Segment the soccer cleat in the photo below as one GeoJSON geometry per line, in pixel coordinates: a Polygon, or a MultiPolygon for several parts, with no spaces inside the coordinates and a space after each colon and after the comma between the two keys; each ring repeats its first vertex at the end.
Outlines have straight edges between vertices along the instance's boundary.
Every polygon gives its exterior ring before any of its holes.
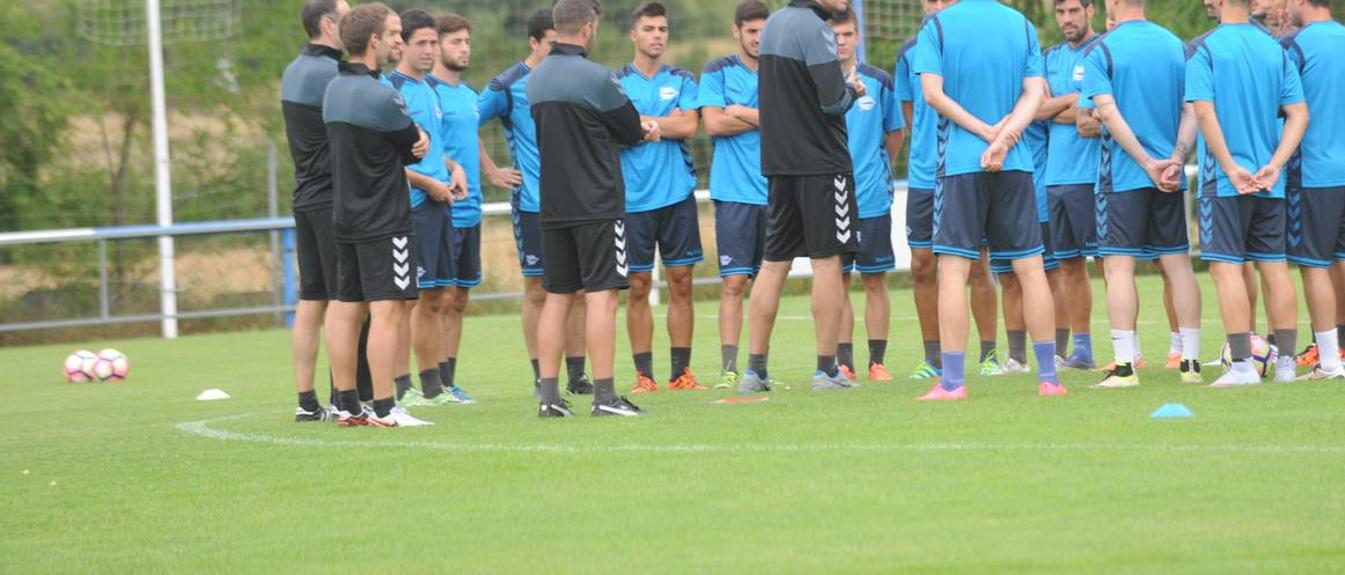
{"type": "Polygon", "coordinates": [[[1203,384],[1204,382],[1201,373],[1201,366],[1199,361],[1194,359],[1179,361],[1180,376],[1183,383],[1194,384],[1203,384]]]}
{"type": "Polygon", "coordinates": [[[753,394],[772,391],[772,381],[759,377],[755,372],[749,369],[745,371],[739,380],[737,389],[740,395],[751,395],[753,394]]]}
{"type": "Polygon", "coordinates": [[[587,375],[581,375],[578,379],[571,380],[567,383],[566,390],[566,395],[592,395],[594,392],[593,384],[587,375]]]}
{"type": "Polygon", "coordinates": [[[1066,358],[1058,354],[1053,356],[1053,361],[1055,368],[1059,371],[1064,369],[1067,361],[1066,358]]]}
{"type": "Polygon", "coordinates": [[[1261,383],[1261,377],[1256,373],[1254,369],[1245,371],[1230,369],[1226,371],[1208,387],[1216,389],[1243,386],[1256,385],[1261,383]]]}
{"type": "Polygon", "coordinates": [[[543,403],[539,404],[538,418],[567,418],[575,415],[567,403],[562,400],[562,404],[549,404],[543,403]]]}
{"type": "Polygon", "coordinates": [[[935,401],[959,401],[968,399],[967,390],[965,384],[953,390],[944,390],[940,383],[936,382],[934,386],[924,395],[916,399],[916,401],[926,402],[935,401]]]}
{"type": "Polygon", "coordinates": [[[728,370],[721,370],[719,377],[719,383],[714,387],[717,389],[732,389],[737,387],[739,379],[739,376],[737,372],[728,370]]]}
{"type": "Polygon", "coordinates": [[[637,381],[635,385],[632,389],[632,393],[638,394],[658,392],[659,388],[656,382],[652,379],[637,371],[637,381]]]}
{"type": "Polygon", "coordinates": [[[1068,393],[1067,389],[1061,383],[1054,383],[1047,381],[1043,381],[1039,383],[1038,395],[1044,397],[1066,396],[1068,393]]]}
{"type": "Polygon", "coordinates": [[[1131,366],[1126,364],[1115,367],[1107,373],[1103,380],[1090,387],[1094,389],[1117,389],[1137,387],[1140,383],[1136,374],[1131,366]]]}
{"type": "Polygon", "coordinates": [[[941,376],[941,370],[933,366],[928,359],[925,359],[911,371],[907,378],[910,380],[922,380],[934,378],[941,376]]]}
{"type": "Polygon", "coordinates": [[[1345,366],[1339,366],[1333,371],[1326,371],[1317,364],[1310,372],[1296,378],[1299,381],[1334,380],[1345,379],[1345,366]]]}
{"type": "Polygon", "coordinates": [[[695,391],[706,390],[707,388],[699,384],[689,368],[684,368],[683,373],[668,384],[668,389],[674,391],[695,391]]]}
{"type": "Polygon", "coordinates": [[[857,381],[858,379],[857,375],[848,366],[842,365],[838,365],[838,372],[849,380],[852,381],[857,381]]]}
{"type": "Polygon", "coordinates": [[[592,407],[591,415],[595,417],[604,417],[611,416],[632,417],[641,415],[643,410],[629,401],[623,396],[617,396],[605,402],[595,402],[592,407]]]}
{"type": "Polygon", "coordinates": [[[1295,363],[1289,356],[1277,360],[1275,364],[1275,371],[1273,377],[1273,381],[1277,383],[1291,383],[1296,381],[1297,375],[1295,369],[1295,363]]]}
{"type": "Polygon", "coordinates": [[[1169,370],[1180,369],[1182,362],[1182,352],[1178,351],[1171,351],[1167,356],[1164,368],[1169,370]]]}
{"type": "Polygon", "coordinates": [[[308,422],[327,421],[333,416],[332,412],[320,407],[318,410],[310,412],[301,407],[296,407],[294,422],[308,422]]]}
{"type": "MultiPolygon", "coordinates": [[[[1141,354],[1137,354],[1133,366],[1133,370],[1137,371],[1147,367],[1147,362],[1141,354]]],[[[1116,369],[1116,362],[1112,362],[1102,367],[1096,369],[1093,371],[1102,372],[1110,372],[1116,369]]],[[[1210,364],[1206,365],[1217,365],[1221,362],[1217,360],[1210,364]]]]}
{"type": "Polygon", "coordinates": [[[470,396],[467,392],[457,385],[454,385],[444,390],[446,391],[440,395],[447,395],[455,399],[457,403],[470,405],[471,404],[476,404],[477,400],[470,396]]]}
{"type": "Polygon", "coordinates": [[[873,363],[869,366],[868,381],[882,382],[893,381],[893,377],[887,369],[884,364],[878,363],[873,363]]]}
{"type": "Polygon", "coordinates": [[[821,371],[815,372],[812,385],[812,391],[828,391],[855,388],[860,387],[854,381],[848,378],[845,374],[838,370],[836,376],[830,376],[821,371]]]}
{"type": "Polygon", "coordinates": [[[1296,366],[1303,367],[1316,366],[1320,360],[1319,350],[1316,343],[1310,343],[1305,349],[1296,356],[1296,366]]]}
{"type": "Polygon", "coordinates": [[[368,426],[369,422],[368,419],[373,413],[367,410],[362,410],[357,414],[353,414],[342,410],[336,412],[336,419],[338,426],[342,428],[368,426]]]}
{"type": "Polygon", "coordinates": [[[992,350],[981,364],[980,368],[979,375],[984,376],[997,376],[1005,374],[1006,372],[998,360],[997,352],[992,350]]]}
{"type": "Polygon", "coordinates": [[[423,427],[436,425],[432,422],[422,420],[413,416],[403,406],[394,406],[386,417],[379,418],[375,413],[368,416],[368,425],[374,427],[423,427]]]}
{"type": "MultiPolygon", "coordinates": [[[[1001,368],[1001,374],[1027,374],[1031,371],[1028,365],[1013,358],[1009,358],[1001,368]]],[[[983,370],[981,375],[985,375],[984,370],[983,370]]]]}
{"type": "Polygon", "coordinates": [[[1065,360],[1063,367],[1066,369],[1081,370],[1093,370],[1096,366],[1096,362],[1090,359],[1086,360],[1081,358],[1076,355],[1074,355],[1065,360]]]}

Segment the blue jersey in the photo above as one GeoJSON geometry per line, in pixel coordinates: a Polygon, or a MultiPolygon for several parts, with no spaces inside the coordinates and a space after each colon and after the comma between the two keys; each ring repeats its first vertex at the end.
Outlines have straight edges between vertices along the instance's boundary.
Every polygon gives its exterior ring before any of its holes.
{"type": "Polygon", "coordinates": [[[854,168],[856,198],[861,220],[890,214],[892,202],[891,162],[886,149],[886,135],[904,127],[891,76],[879,69],[868,65],[859,65],[854,72],[866,87],[866,95],[858,99],[846,114],[848,145],[854,168]]]}
{"type": "MultiPolygon", "coordinates": [[[[1092,184],[1097,181],[1100,146],[1099,138],[1081,138],[1074,123],[1064,124],[1051,120],[1049,124],[1049,148],[1045,179],[1046,185],[1053,186],[1092,184]]],[[[1084,54],[1101,36],[1095,35],[1076,48],[1065,42],[1045,51],[1045,72],[1051,95],[1055,97],[1081,93],[1084,74],[1084,54]]]]}
{"type": "MultiPolygon", "coordinates": [[[[1012,112],[1022,92],[1024,79],[1043,76],[1043,66],[1036,29],[1022,14],[993,0],[963,0],[930,17],[922,28],[917,41],[914,69],[916,73],[943,76],[945,94],[958,103],[968,112],[987,124],[994,125],[1012,112]]],[[[945,118],[939,118],[940,173],[947,176],[982,172],[980,160],[989,143],[945,118]]],[[[1030,172],[1034,169],[1030,151],[1016,145],[1008,154],[1002,169],[1030,172]]]]}
{"type": "MultiPolygon", "coordinates": [[[[648,212],[682,202],[692,194],[697,183],[694,164],[685,140],[662,139],[656,142],[647,142],[621,149],[622,172],[626,187],[626,209],[628,213],[648,212]]],[[[619,81],[640,115],[644,117],[664,117],[672,115],[674,111],[692,111],[700,108],[694,76],[690,72],[665,64],[651,77],[647,77],[632,64],[624,67],[616,73],[619,81]]]]}
{"type": "MultiPolygon", "coordinates": [[[[768,182],[761,172],[761,143],[759,130],[752,130],[735,135],[712,138],[713,152],[710,179],[710,193],[713,200],[765,206],[768,202],[768,182]]],[[[712,60],[703,71],[699,88],[699,102],[702,107],[726,108],[732,104],[754,109],[758,108],[758,74],[744,65],[738,55],[712,60]]]]}
{"type": "Polygon", "coordinates": [[[445,155],[462,166],[468,180],[468,194],[466,199],[454,201],[452,209],[454,227],[461,229],[480,225],[482,214],[482,199],[479,138],[480,114],[478,108],[478,93],[464,81],[456,85],[450,84],[430,75],[428,81],[439,96],[443,117],[439,133],[445,155]]]}
{"type": "Polygon", "coordinates": [[[1024,130],[1022,140],[1030,152],[1034,166],[1033,179],[1039,223],[1049,222],[1046,176],[1050,139],[1054,137],[1049,131],[1049,121],[1034,121],[1024,130]]]}
{"type": "MultiPolygon", "coordinates": [[[[1084,89],[1082,97],[1091,102],[1096,96],[1107,95],[1113,98],[1119,112],[1149,155],[1159,159],[1170,158],[1177,141],[1185,89],[1185,64],[1183,43],[1165,28],[1144,20],[1130,20],[1121,23],[1095,43],[1084,58],[1084,89]]],[[[1155,187],[1154,183],[1136,161],[1108,136],[1102,138],[1102,172],[1099,176],[1099,192],[1123,192],[1155,187]]]]}
{"type": "Polygon", "coordinates": [[[478,101],[481,124],[498,118],[501,122],[515,167],[522,173],[523,183],[515,192],[518,210],[530,213],[540,213],[540,177],[541,161],[536,138],[536,127],[531,114],[526,88],[528,78],[532,70],[525,62],[520,62],[490,81],[485,91],[480,94],[478,101]]]}
{"type": "Polygon", "coordinates": [[[914,72],[913,63],[917,38],[912,38],[902,45],[896,64],[894,76],[897,96],[900,102],[912,102],[912,117],[910,129],[910,146],[908,162],[908,187],[915,189],[934,190],[938,158],[936,145],[937,135],[938,114],[924,101],[920,75],[914,72]]]}
{"type": "Polygon", "coordinates": [[[1345,186],[1345,114],[1345,27],[1336,21],[1313,22],[1282,42],[1290,59],[1300,73],[1304,95],[1312,118],[1300,148],[1298,166],[1304,187],[1319,188],[1345,186]]]}
{"type": "MultiPolygon", "coordinates": [[[[417,173],[445,183],[450,180],[450,175],[444,160],[444,152],[440,140],[440,126],[443,114],[437,93],[426,81],[420,81],[395,70],[391,75],[385,76],[381,79],[383,83],[392,87],[400,92],[412,119],[430,138],[431,144],[429,151],[418,163],[405,166],[417,173]]],[[[410,194],[411,208],[416,208],[429,198],[428,194],[422,189],[411,186],[410,194]]]]}
{"type": "MultiPolygon", "coordinates": [[[[1277,42],[1249,24],[1222,24],[1195,45],[1186,68],[1186,101],[1213,101],[1218,121],[1233,159],[1240,167],[1254,173],[1269,162],[1279,142],[1279,113],[1282,106],[1304,102],[1304,96],[1297,69],[1277,42]]],[[[1227,197],[1239,195],[1209,150],[1201,162],[1202,194],[1227,197]]],[[[1282,176],[1268,193],[1269,197],[1284,198],[1284,178],[1282,176]]]]}

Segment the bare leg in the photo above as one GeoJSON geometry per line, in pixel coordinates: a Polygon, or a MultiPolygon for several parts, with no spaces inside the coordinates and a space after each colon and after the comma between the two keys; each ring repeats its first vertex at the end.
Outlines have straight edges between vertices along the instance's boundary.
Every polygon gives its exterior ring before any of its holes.
{"type": "Polygon", "coordinates": [[[669,291],[669,304],[667,312],[667,327],[672,347],[685,348],[691,347],[694,334],[694,307],[692,298],[693,290],[694,266],[666,267],[669,291]]]}
{"type": "Polygon", "coordinates": [[[855,324],[855,317],[849,289],[851,274],[843,274],[844,297],[842,315],[840,327],[838,333],[838,343],[852,344],[853,340],[853,335],[855,324]]]}
{"type": "Polygon", "coordinates": [[[981,259],[973,262],[969,270],[969,277],[971,288],[971,307],[980,340],[989,342],[997,340],[997,327],[998,317],[996,288],[990,273],[986,254],[983,249],[981,259]]]}
{"type": "Polygon", "coordinates": [[[792,263],[791,261],[775,262],[766,261],[752,285],[748,320],[749,328],[749,354],[765,354],[769,348],[771,336],[778,311],[780,296],[792,263]]]}
{"type": "Polygon", "coordinates": [[[447,304],[445,308],[446,338],[447,358],[458,358],[461,342],[464,316],[470,297],[470,289],[461,287],[451,287],[447,289],[447,304]]]}
{"type": "Polygon", "coordinates": [[[864,286],[866,294],[866,305],[865,316],[867,337],[871,340],[888,340],[891,311],[885,273],[861,274],[861,280],[864,286]]]}
{"type": "MultiPolygon", "coordinates": [[[[938,274],[938,260],[930,249],[911,249],[911,270],[915,305],[922,339],[924,341],[940,340],[939,330],[938,299],[939,290],[937,278],[938,274]]],[[[975,312],[978,318],[981,314],[975,312]]]]}
{"type": "Polygon", "coordinates": [[[614,369],[616,318],[619,305],[619,297],[616,290],[607,290],[603,291],[586,293],[587,327],[586,325],[587,345],[590,354],[594,379],[605,380],[613,378],[614,369]]]}
{"type": "Polygon", "coordinates": [[[325,326],[326,344],[335,387],[341,391],[352,391],[356,389],[356,369],[358,361],[359,335],[367,310],[366,304],[332,301],[327,312],[325,326]]]}
{"type": "Polygon", "coordinates": [[[327,307],[327,300],[301,300],[297,306],[291,337],[291,350],[297,391],[301,393],[313,391],[317,358],[321,342],[321,336],[324,313],[327,307]]]}
{"type": "Polygon", "coordinates": [[[817,334],[817,355],[835,357],[846,291],[841,272],[841,258],[837,256],[826,258],[813,258],[812,308],[817,334]]]}
{"type": "Polygon", "coordinates": [[[565,294],[547,293],[537,325],[537,359],[539,359],[541,379],[556,379],[560,370],[561,356],[565,346],[566,321],[575,294],[565,294]]]}
{"type": "Polygon", "coordinates": [[[576,293],[570,308],[567,320],[565,346],[565,353],[566,357],[580,358],[585,356],[586,342],[587,304],[586,292],[581,290],[576,293]]]}
{"type": "Polygon", "coordinates": [[[1250,304],[1251,297],[1248,293],[1248,283],[1245,276],[1245,267],[1238,264],[1210,262],[1209,271],[1216,285],[1224,331],[1228,334],[1251,332],[1251,319],[1254,306],[1250,304]]]}
{"type": "Polygon", "coordinates": [[[626,323],[631,346],[631,352],[635,354],[648,353],[652,351],[652,344],[654,323],[649,297],[652,287],[652,274],[648,272],[630,272],[629,277],[630,286],[627,295],[627,312],[626,323]]]}
{"type": "Polygon", "coordinates": [[[405,314],[405,302],[398,300],[371,302],[369,306],[372,319],[368,349],[375,401],[393,399],[395,392],[394,377],[398,375],[400,333],[405,314]]]}
{"type": "MultiPolygon", "coordinates": [[[[445,360],[447,347],[445,343],[444,321],[447,311],[448,294],[446,288],[421,290],[419,302],[412,308],[410,320],[412,347],[414,348],[418,370],[423,371],[432,368],[437,368],[439,363],[445,360]]],[[[405,371],[400,371],[393,376],[409,372],[409,368],[405,371]]],[[[375,374],[375,384],[379,380],[375,374]]],[[[371,341],[374,336],[371,330],[371,341]]],[[[370,355],[374,353],[371,347],[370,355]]]]}
{"type": "Polygon", "coordinates": [[[749,276],[735,275],[722,278],[722,286],[718,318],[720,334],[720,341],[722,346],[739,346],[743,319],[743,300],[746,292],[749,276]]]}
{"type": "Polygon", "coordinates": [[[524,277],[523,281],[524,291],[524,296],[521,313],[525,343],[530,359],[538,359],[538,326],[542,310],[547,298],[541,277],[524,277]]]}

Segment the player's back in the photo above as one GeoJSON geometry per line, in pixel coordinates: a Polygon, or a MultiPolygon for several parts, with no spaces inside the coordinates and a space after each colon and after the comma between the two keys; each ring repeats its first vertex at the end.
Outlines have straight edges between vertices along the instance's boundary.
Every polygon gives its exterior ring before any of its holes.
{"type": "Polygon", "coordinates": [[[1310,111],[1311,120],[1301,145],[1303,185],[1312,188],[1345,186],[1345,140],[1340,136],[1345,130],[1345,27],[1336,21],[1313,22],[1282,42],[1291,59],[1301,73],[1304,95],[1310,111]]]}

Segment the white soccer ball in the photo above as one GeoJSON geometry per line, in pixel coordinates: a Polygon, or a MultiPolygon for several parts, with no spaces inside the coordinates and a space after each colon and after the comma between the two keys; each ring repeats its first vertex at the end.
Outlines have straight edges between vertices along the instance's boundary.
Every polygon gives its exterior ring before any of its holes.
{"type": "MultiPolygon", "coordinates": [[[[1257,334],[1251,334],[1252,354],[1250,358],[1254,368],[1261,377],[1266,377],[1269,365],[1273,364],[1276,358],[1268,342],[1257,334]]],[[[1221,351],[1221,362],[1224,368],[1228,369],[1232,363],[1230,346],[1225,342],[1221,351]]]]}
{"type": "Polygon", "coordinates": [[[101,381],[115,382],[124,380],[129,374],[129,361],[126,355],[114,349],[109,348],[99,351],[93,369],[94,375],[101,381]]]}
{"type": "Polygon", "coordinates": [[[63,364],[63,374],[66,381],[70,383],[79,383],[91,381],[95,379],[94,367],[98,360],[97,356],[88,350],[78,350],[67,356],[63,364]]]}

